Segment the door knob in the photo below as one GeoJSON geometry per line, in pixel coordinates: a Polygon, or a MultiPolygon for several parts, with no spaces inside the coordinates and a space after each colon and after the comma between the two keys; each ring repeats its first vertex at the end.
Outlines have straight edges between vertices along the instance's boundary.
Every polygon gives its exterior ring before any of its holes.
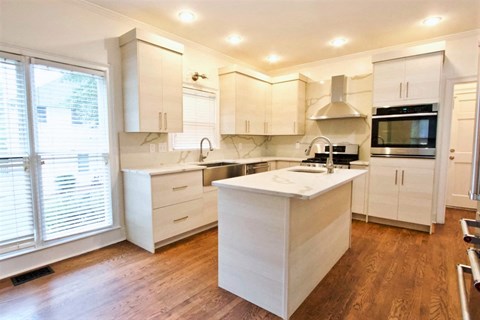
{"type": "Polygon", "coordinates": [[[453,149],[450,149],[450,152],[455,152],[455,149],[451,148],[453,149]]]}
{"type": "Polygon", "coordinates": [[[449,159],[452,160],[456,157],[453,156],[449,156],[449,159]]]}

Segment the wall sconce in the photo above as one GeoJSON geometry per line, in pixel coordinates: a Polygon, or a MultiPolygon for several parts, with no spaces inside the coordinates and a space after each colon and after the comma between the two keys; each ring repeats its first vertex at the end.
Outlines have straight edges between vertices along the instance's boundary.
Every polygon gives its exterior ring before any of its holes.
{"type": "Polygon", "coordinates": [[[196,72],[192,75],[192,79],[195,81],[196,81],[200,78],[203,79],[207,79],[207,76],[204,74],[200,74],[197,72],[196,72]]]}

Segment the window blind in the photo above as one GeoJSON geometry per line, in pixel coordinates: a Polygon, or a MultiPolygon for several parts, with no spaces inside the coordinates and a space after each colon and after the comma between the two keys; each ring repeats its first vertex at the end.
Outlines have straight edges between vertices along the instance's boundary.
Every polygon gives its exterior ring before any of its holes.
{"type": "Polygon", "coordinates": [[[216,140],[216,133],[217,129],[216,120],[216,96],[214,93],[186,88],[184,88],[183,95],[183,132],[173,134],[172,143],[172,147],[177,150],[182,149],[199,149],[200,140],[204,137],[209,138],[215,148],[216,140]]]}
{"type": "Polygon", "coordinates": [[[41,227],[44,240],[51,240],[111,226],[112,222],[110,182],[108,131],[105,78],[86,69],[83,73],[78,67],[72,70],[61,68],[36,60],[32,67],[32,102],[35,138],[35,148],[40,165],[39,170],[39,201],[42,212],[41,227]]]}
{"type": "Polygon", "coordinates": [[[34,220],[32,202],[32,190],[30,173],[27,98],[25,80],[25,67],[21,58],[10,55],[1,55],[0,60],[0,254],[34,244],[34,220]]]}

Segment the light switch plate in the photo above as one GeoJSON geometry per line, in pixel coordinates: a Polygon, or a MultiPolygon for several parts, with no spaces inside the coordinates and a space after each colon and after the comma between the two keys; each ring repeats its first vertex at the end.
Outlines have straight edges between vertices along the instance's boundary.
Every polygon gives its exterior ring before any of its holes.
{"type": "Polygon", "coordinates": [[[165,152],[169,151],[167,149],[167,143],[165,142],[161,142],[163,143],[158,143],[158,148],[159,152],[165,152]]]}
{"type": "Polygon", "coordinates": [[[150,153],[154,153],[156,150],[156,145],[155,144],[151,144],[149,145],[150,151],[150,153]]]}

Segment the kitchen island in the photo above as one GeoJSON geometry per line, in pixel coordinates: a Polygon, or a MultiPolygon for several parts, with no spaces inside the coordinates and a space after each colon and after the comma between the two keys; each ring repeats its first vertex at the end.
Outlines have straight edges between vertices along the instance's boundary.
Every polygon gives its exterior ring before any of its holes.
{"type": "Polygon", "coordinates": [[[347,250],[350,246],[351,224],[351,198],[352,180],[367,172],[363,170],[336,169],[333,174],[327,174],[324,169],[293,167],[285,169],[217,181],[212,184],[219,188],[218,201],[218,218],[219,286],[287,320],[347,250]]]}

